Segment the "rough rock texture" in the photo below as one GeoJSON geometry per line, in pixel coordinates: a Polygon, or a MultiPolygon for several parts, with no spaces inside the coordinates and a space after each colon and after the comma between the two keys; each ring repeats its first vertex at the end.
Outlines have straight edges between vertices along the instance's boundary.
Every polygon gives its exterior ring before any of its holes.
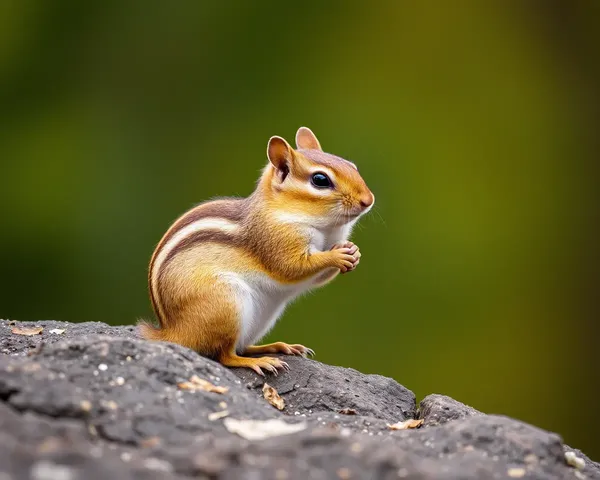
{"type": "Polygon", "coordinates": [[[70,324],[50,321],[31,324],[0,321],[0,479],[66,480],[85,479],[172,479],[176,478],[245,479],[408,479],[553,478],[567,479],[600,478],[600,466],[577,451],[563,445],[559,436],[506,417],[486,415],[443,395],[426,396],[417,412],[413,393],[392,380],[300,358],[288,358],[292,371],[265,379],[286,400],[286,407],[280,412],[263,398],[262,389],[265,380],[247,370],[229,370],[178,345],[146,342],[137,338],[134,327],[112,327],[99,323],[70,324]],[[249,433],[264,432],[265,421],[293,424],[299,432],[250,441],[231,431],[237,421],[258,420],[249,433]],[[195,377],[229,389],[223,393],[189,389],[195,377]],[[392,431],[387,425],[412,418],[424,419],[419,429],[392,431]],[[42,335],[24,336],[10,332],[13,327],[44,326],[42,335]],[[579,469],[566,464],[565,451],[574,452],[581,464],[579,469]]]}
{"type": "Polygon", "coordinates": [[[456,420],[481,414],[482,413],[449,397],[437,394],[431,394],[426,397],[420,402],[418,419],[424,419],[424,426],[434,426],[443,424],[453,420],[456,420]]]}
{"type": "MultiPolygon", "coordinates": [[[[416,405],[414,393],[393,380],[379,375],[365,375],[356,370],[326,365],[306,358],[286,356],[285,361],[289,364],[292,373],[273,376],[268,379],[268,384],[276,388],[280,395],[285,395],[286,406],[285,412],[289,414],[302,414],[309,415],[315,412],[337,412],[350,411],[354,414],[379,418],[392,423],[416,417],[416,405]]],[[[248,368],[235,372],[245,383],[262,395],[262,389],[265,379],[248,368]]]]}

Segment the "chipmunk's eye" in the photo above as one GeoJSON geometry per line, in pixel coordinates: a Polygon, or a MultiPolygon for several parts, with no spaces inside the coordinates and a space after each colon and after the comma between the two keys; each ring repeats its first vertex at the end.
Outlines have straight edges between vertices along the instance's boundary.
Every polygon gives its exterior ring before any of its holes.
{"type": "Polygon", "coordinates": [[[315,187],[320,188],[328,188],[332,187],[332,183],[328,176],[325,174],[321,172],[316,172],[318,173],[314,173],[311,177],[311,182],[315,187]]]}

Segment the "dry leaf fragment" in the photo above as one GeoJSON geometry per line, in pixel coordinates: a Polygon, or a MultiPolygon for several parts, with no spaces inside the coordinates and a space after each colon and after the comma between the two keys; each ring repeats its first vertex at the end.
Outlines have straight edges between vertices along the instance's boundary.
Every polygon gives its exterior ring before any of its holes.
{"type": "Polygon", "coordinates": [[[422,419],[418,420],[414,419],[410,419],[402,422],[398,422],[394,424],[388,424],[387,427],[391,430],[397,430],[412,429],[420,427],[423,424],[424,420],[422,419]]]}
{"type": "Polygon", "coordinates": [[[184,382],[181,382],[177,384],[178,388],[182,389],[183,390],[189,390],[193,391],[197,390],[197,386],[194,384],[188,381],[184,382]]]}
{"type": "Polygon", "coordinates": [[[140,446],[143,448],[153,448],[161,444],[162,442],[161,438],[157,436],[150,436],[152,437],[147,437],[140,441],[140,446]]]}
{"type": "Polygon", "coordinates": [[[345,408],[343,409],[342,409],[338,412],[339,414],[348,415],[357,415],[357,411],[355,409],[349,408],[345,408]]]}
{"type": "Polygon", "coordinates": [[[43,327],[13,327],[11,330],[13,334],[28,336],[31,336],[41,334],[43,330],[43,327]]]}
{"type": "Polygon", "coordinates": [[[49,333],[54,334],[60,335],[64,333],[67,330],[65,329],[53,329],[49,331],[49,333]]]}
{"type": "Polygon", "coordinates": [[[217,393],[222,394],[226,393],[229,389],[228,387],[216,386],[206,380],[202,379],[195,375],[193,375],[189,381],[178,383],[178,388],[185,390],[196,391],[200,390],[204,391],[217,393]]]}
{"type": "Polygon", "coordinates": [[[228,416],[230,411],[226,410],[221,410],[223,411],[213,412],[208,415],[208,420],[210,421],[214,421],[228,416]]]}
{"type": "Polygon", "coordinates": [[[265,383],[262,390],[264,398],[272,405],[279,410],[283,410],[285,406],[285,402],[280,396],[275,388],[265,383]]]}
{"type": "Polygon", "coordinates": [[[292,424],[280,419],[258,420],[239,420],[229,417],[224,420],[224,425],[229,432],[236,434],[247,440],[262,440],[268,438],[295,433],[303,430],[307,428],[306,422],[294,423],[292,424]]]}

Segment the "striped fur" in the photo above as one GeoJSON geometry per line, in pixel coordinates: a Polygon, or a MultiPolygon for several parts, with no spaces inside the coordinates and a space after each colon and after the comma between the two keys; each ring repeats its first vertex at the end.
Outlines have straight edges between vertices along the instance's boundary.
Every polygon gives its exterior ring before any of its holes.
{"type": "Polygon", "coordinates": [[[201,204],[190,210],[177,219],[165,234],[155,249],[150,262],[148,278],[151,303],[160,323],[163,324],[163,313],[156,294],[157,287],[157,281],[164,268],[178,251],[182,250],[194,243],[207,240],[212,237],[214,241],[220,238],[225,244],[227,239],[233,239],[226,226],[224,231],[219,229],[218,222],[224,225],[226,221],[231,225],[239,223],[242,219],[246,210],[245,206],[247,199],[229,198],[223,198],[201,204]],[[188,229],[189,235],[185,235],[174,245],[169,245],[175,235],[184,231],[188,229]],[[210,223],[209,219],[213,219],[213,228],[209,229],[210,223]],[[197,228],[203,226],[208,228],[197,228]]]}
{"type": "Polygon", "coordinates": [[[144,322],[140,326],[143,337],[171,341],[190,347],[227,365],[272,370],[283,367],[282,361],[268,357],[257,359],[239,356],[246,351],[257,353],[305,353],[310,350],[300,345],[292,346],[280,342],[266,347],[252,347],[274,324],[290,301],[305,292],[329,282],[341,271],[352,270],[358,263],[361,253],[347,239],[357,219],[371,208],[374,198],[352,162],[321,152],[320,145],[310,130],[305,129],[297,135],[300,150],[294,150],[282,139],[275,137],[270,141],[268,152],[270,162],[264,171],[253,194],[247,198],[222,198],[198,205],[179,217],[162,237],[151,258],[148,275],[150,298],[160,325],[156,327],[144,322]],[[330,176],[334,186],[330,189],[318,189],[309,180],[316,171],[330,176]],[[302,149],[302,143],[318,148],[302,149]]]}

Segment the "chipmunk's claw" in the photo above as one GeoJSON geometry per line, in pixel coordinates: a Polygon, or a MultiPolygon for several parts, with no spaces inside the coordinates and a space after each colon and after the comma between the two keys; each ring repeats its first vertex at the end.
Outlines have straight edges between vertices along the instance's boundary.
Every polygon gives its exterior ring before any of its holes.
{"type": "Polygon", "coordinates": [[[289,349],[289,353],[287,352],[281,352],[286,354],[291,355],[301,356],[306,358],[308,356],[314,356],[314,350],[311,349],[300,344],[296,344],[288,345],[286,344],[289,349]]]}
{"type": "Polygon", "coordinates": [[[221,356],[220,361],[223,365],[231,367],[243,367],[251,369],[260,376],[265,377],[265,371],[278,376],[279,370],[289,371],[289,365],[278,358],[272,357],[260,357],[258,358],[241,356],[234,354],[221,356]]]}

